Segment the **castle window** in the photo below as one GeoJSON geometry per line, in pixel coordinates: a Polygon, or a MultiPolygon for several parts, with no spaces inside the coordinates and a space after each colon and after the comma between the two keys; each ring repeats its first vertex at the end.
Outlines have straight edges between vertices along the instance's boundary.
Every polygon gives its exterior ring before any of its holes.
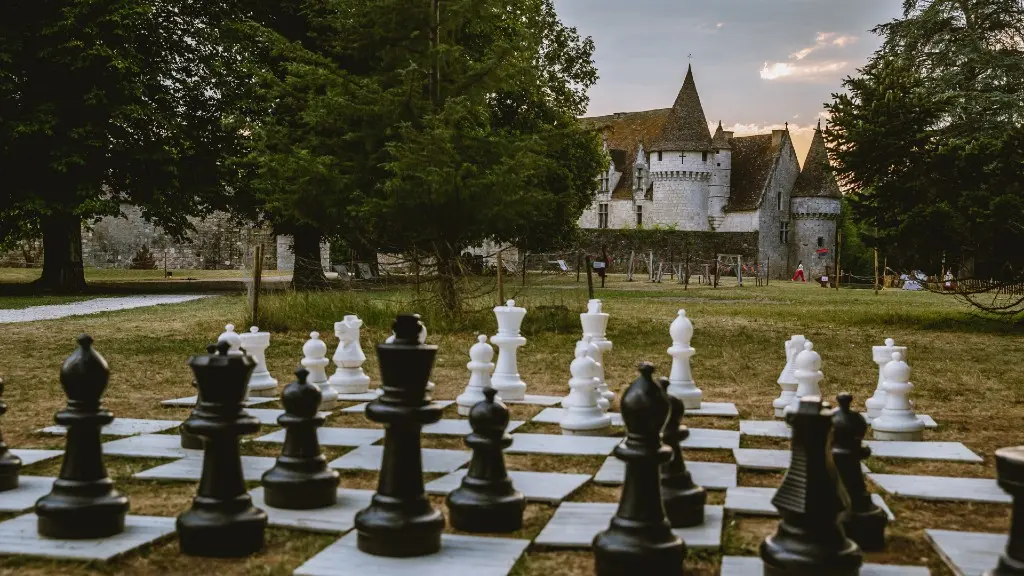
{"type": "Polygon", "coordinates": [[[823,237],[818,237],[817,240],[817,244],[818,248],[823,248],[825,243],[823,237]]]}
{"type": "Polygon", "coordinates": [[[638,166],[636,173],[636,190],[643,190],[643,168],[638,166]]]}
{"type": "Polygon", "coordinates": [[[703,162],[707,162],[708,160],[708,154],[707,152],[703,152],[702,155],[702,160],[703,162]]]}
{"type": "Polygon", "coordinates": [[[643,226],[643,205],[636,205],[636,225],[638,229],[643,226]]]}
{"type": "Polygon", "coordinates": [[[660,151],[658,153],[658,160],[659,162],[663,160],[663,153],[664,152],[660,151]]]}
{"type": "Polygon", "coordinates": [[[783,207],[782,192],[780,189],[777,194],[777,199],[778,211],[782,211],[783,207]]]}
{"type": "Polygon", "coordinates": [[[781,244],[789,244],[789,222],[781,222],[779,230],[779,238],[781,244]]]}
{"type": "Polygon", "coordinates": [[[601,191],[604,192],[608,192],[609,190],[609,177],[607,173],[604,175],[602,179],[602,184],[601,191]]]}
{"type": "Polygon", "coordinates": [[[598,205],[598,228],[604,229],[608,229],[608,209],[609,205],[606,203],[602,203],[598,205]]]}

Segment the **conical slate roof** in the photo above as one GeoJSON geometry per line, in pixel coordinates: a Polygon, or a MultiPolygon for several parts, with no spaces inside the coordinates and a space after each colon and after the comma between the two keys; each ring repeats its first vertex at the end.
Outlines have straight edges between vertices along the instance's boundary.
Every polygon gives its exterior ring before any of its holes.
{"type": "Polygon", "coordinates": [[[720,121],[712,141],[712,145],[715,149],[722,150],[726,150],[731,149],[731,146],[723,128],[721,121],[720,121]]]}
{"type": "Polygon", "coordinates": [[[842,194],[830,165],[824,140],[819,123],[814,135],[809,151],[802,170],[795,184],[791,197],[815,197],[840,199],[842,194]]]}
{"type": "Polygon", "coordinates": [[[692,66],[688,71],[683,85],[671,110],[661,133],[650,144],[649,150],[656,151],[710,151],[712,147],[712,139],[693,77],[692,66]]]}

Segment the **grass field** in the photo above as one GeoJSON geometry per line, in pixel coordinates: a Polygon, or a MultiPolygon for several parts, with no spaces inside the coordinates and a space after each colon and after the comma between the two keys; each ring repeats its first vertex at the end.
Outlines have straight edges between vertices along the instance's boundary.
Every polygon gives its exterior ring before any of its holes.
{"type": "MultiPolygon", "coordinates": [[[[994,478],[992,453],[998,447],[1022,444],[1021,405],[1024,400],[1024,333],[1022,329],[969,315],[969,310],[948,297],[922,292],[831,290],[779,281],[766,288],[718,288],[625,282],[613,276],[609,289],[598,291],[612,317],[608,335],[615,347],[606,358],[607,380],[618,393],[635,377],[635,363],[648,359],[667,375],[668,327],[678,308],[685,308],[695,324],[693,374],[707,401],[736,402],[742,418],[771,419],[771,401],[779,394],[776,379],[784,363],[783,342],[792,334],[805,334],[822,356],[826,396],[850,390],[859,406],[874,389],[877,372],[869,349],[888,336],[909,347],[917,409],[934,417],[941,427],[926,433],[928,440],[960,441],[985,458],[985,464],[954,464],[872,459],[869,464],[875,472],[994,478]]],[[[75,336],[88,331],[113,370],[105,404],[119,417],[185,419],[189,410],[160,408],[159,401],[194,393],[186,359],[214,340],[227,322],[244,323],[245,304],[242,296],[221,296],[187,304],[5,326],[0,335],[0,372],[7,380],[5,399],[10,408],[1,423],[8,446],[58,448],[63,440],[36,434],[66,402],[58,380],[60,364],[73,349],[75,336]]],[[[363,345],[368,357],[366,369],[376,384],[379,373],[372,345],[388,336],[392,314],[401,309],[416,311],[415,294],[410,291],[369,291],[310,297],[284,293],[263,297],[262,318],[274,331],[267,363],[278,381],[289,382],[309,330],[319,330],[334,350],[331,322],[352,311],[364,317],[363,345]]],[[[247,560],[207,560],[182,557],[172,537],[106,566],[0,558],[0,573],[37,574],[152,573],[287,574],[334,540],[335,536],[271,529],[264,552],[247,560]]],[[[531,393],[558,395],[567,393],[568,367],[579,331],[577,314],[585,308],[586,286],[564,276],[537,279],[516,297],[532,309],[523,327],[530,341],[520,353],[520,371],[531,393]]],[[[866,556],[870,562],[928,565],[937,576],[950,574],[923,538],[924,528],[1006,532],[1010,506],[927,502],[885,496],[898,520],[890,526],[888,550],[866,556]]],[[[437,385],[435,398],[452,399],[466,386],[468,352],[477,329],[494,333],[493,318],[485,308],[498,300],[492,295],[476,300],[462,319],[446,322],[426,314],[430,343],[441,346],[432,379],[437,385]]],[[[108,457],[108,471],[131,500],[134,514],[174,516],[188,508],[196,484],[134,481],[130,476],[159,462],[108,457]]],[[[590,553],[530,550],[513,571],[517,576],[581,575],[594,573],[590,553]]],[[[776,520],[726,516],[724,554],[756,555],[758,543],[776,526],[776,520]]],[[[510,469],[595,473],[604,458],[507,456],[510,469]]],[[[553,507],[531,503],[521,536],[534,537],[554,511],[553,507]]],[[[716,575],[721,554],[691,554],[686,564],[691,574],[716,575]]],[[[569,499],[579,501],[617,501],[618,489],[587,486],[569,499]]],[[[782,474],[740,472],[740,486],[775,486],[782,474]]],[[[343,487],[375,488],[375,473],[342,473],[343,487]]],[[[735,419],[690,418],[689,426],[738,429],[735,419]]],[[[334,415],[327,421],[330,426],[372,426],[360,415],[334,415]]],[[[690,460],[733,461],[728,451],[688,451],[690,460]]],[[[743,437],[743,447],[787,448],[788,442],[743,437]]],[[[23,474],[57,475],[59,460],[24,468],[23,474]]],[[[424,438],[425,447],[459,447],[461,438],[424,438]]],[[[520,432],[560,433],[558,427],[529,423],[520,432]]],[[[514,406],[513,418],[527,419],[541,408],[514,406]]],[[[275,455],[277,448],[245,446],[244,454],[275,455]]],[[[721,504],[725,493],[711,492],[710,503],[721,504]]],[[[332,459],[345,449],[326,449],[332,459]]],[[[453,406],[444,415],[456,418],[453,406]]]]}

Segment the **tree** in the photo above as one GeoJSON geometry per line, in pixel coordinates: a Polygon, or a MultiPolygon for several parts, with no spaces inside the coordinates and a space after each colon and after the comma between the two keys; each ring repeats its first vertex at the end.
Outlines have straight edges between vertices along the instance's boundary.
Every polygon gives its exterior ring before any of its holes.
{"type": "Polygon", "coordinates": [[[237,182],[223,159],[237,148],[242,136],[233,123],[247,87],[245,50],[235,43],[234,25],[241,13],[233,2],[172,3],[161,0],[82,0],[0,3],[0,180],[5,191],[0,197],[1,240],[24,232],[25,226],[39,226],[44,242],[43,273],[36,286],[48,291],[75,292],[85,289],[81,236],[82,221],[119,213],[122,202],[139,206],[146,216],[180,239],[190,227],[186,216],[206,214],[231,202],[229,186],[237,182]]]}
{"type": "Polygon", "coordinates": [[[844,81],[846,93],[833,95],[831,124],[825,133],[837,173],[850,193],[853,214],[867,230],[878,229],[873,242],[894,261],[938,273],[944,265],[963,271],[973,266],[975,274],[1008,283],[1024,281],[1024,226],[1024,169],[1020,147],[1024,134],[1024,4],[1019,0],[905,0],[903,17],[875,28],[885,41],[866,66],[844,81]]]}

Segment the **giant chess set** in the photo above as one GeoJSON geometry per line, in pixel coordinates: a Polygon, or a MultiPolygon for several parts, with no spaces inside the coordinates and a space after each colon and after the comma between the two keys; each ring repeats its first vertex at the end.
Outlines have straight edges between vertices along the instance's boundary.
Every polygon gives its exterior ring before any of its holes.
{"type": "Polygon", "coordinates": [[[272,335],[255,328],[239,334],[231,324],[205,352],[189,358],[197,395],[165,401],[167,406],[193,406],[188,420],[118,419],[101,404],[111,371],[89,336],[83,336],[59,373],[69,403],[41,433],[65,435],[66,451],[9,448],[0,440],[0,510],[19,514],[0,523],[0,554],[107,562],[164,538],[177,538],[182,555],[238,559],[261,551],[268,526],[335,534],[338,539],[300,565],[295,575],[400,574],[506,576],[529,549],[591,549],[598,576],[674,576],[684,572],[689,551],[722,550],[724,528],[733,516],[780,517],[776,528],[760,544],[758,557],[724,556],[722,575],[929,575],[920,558],[902,558],[886,537],[888,527],[899,520],[869,485],[903,498],[1014,504],[1010,535],[927,530],[925,534],[942,560],[958,575],[1024,576],[1024,447],[1000,449],[995,454],[997,480],[872,473],[870,458],[958,461],[980,466],[983,459],[961,443],[926,441],[927,432],[939,424],[915,409],[908,348],[888,339],[871,351],[878,373],[875,393],[859,405],[850,394],[838,393],[833,406],[822,391],[822,357],[811,341],[798,334],[786,342],[778,399],[765,398],[777,420],[739,420],[739,431],[689,426],[697,418],[739,418],[735,404],[705,401],[691,371],[693,322],[682,309],[668,327],[670,371],[658,378],[654,364],[640,362],[636,379],[626,387],[607,382],[605,364],[614,349],[606,334],[610,316],[595,299],[581,316],[582,336],[575,346],[565,396],[529,395],[517,363],[527,342],[519,330],[528,311],[511,301],[495,308],[497,334],[478,337],[469,349],[468,383],[455,400],[434,399],[431,375],[438,352],[416,314],[397,317],[391,338],[375,347],[381,374],[378,388],[364,370],[359,318],[349,315],[333,326],[338,345],[333,355],[318,331],[309,334],[295,378],[281,389],[264,360],[272,335]],[[174,518],[130,515],[130,501],[106,474],[104,456],[165,459],[169,462],[135,473],[134,478],[164,482],[199,482],[191,506],[174,518]],[[587,456],[603,459],[592,475],[509,469],[505,454],[542,454],[553,458],[587,456]],[[778,488],[737,485],[738,469],[786,471],[778,488]],[[532,539],[522,535],[527,502],[555,507],[542,529],[532,539]],[[585,502],[574,498],[586,484],[622,486],[619,502],[585,502]],[[345,488],[338,470],[376,470],[376,491],[345,488]],[[58,478],[21,475],[21,468],[56,457],[64,458],[58,478]],[[423,448],[424,435],[462,436],[468,451],[423,448]],[[362,414],[377,426],[342,428],[324,425],[337,411],[362,414]],[[254,442],[282,445],[278,457],[243,455],[243,437],[259,433],[254,442]],[[741,436],[789,439],[790,450],[741,448],[741,436]],[[735,463],[688,461],[684,454],[698,450],[730,450],[735,463]],[[529,422],[510,418],[510,403],[534,411],[529,422]],[[888,550],[887,564],[868,564],[864,554],[888,550]],[[348,449],[341,457],[329,461],[322,447],[348,449]],[[724,491],[724,505],[709,505],[709,492],[724,491]],[[445,496],[443,508],[427,495],[445,496]],[[279,402],[282,409],[253,407],[279,402]]]}

